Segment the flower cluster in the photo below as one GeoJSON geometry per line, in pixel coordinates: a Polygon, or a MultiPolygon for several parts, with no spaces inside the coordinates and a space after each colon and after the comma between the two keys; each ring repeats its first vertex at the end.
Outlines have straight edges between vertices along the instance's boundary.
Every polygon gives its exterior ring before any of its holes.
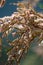
{"type": "MultiPolygon", "coordinates": [[[[15,60],[17,64],[19,64],[21,59],[27,52],[31,44],[31,42],[34,38],[38,36],[41,43],[42,40],[43,42],[43,16],[40,14],[35,12],[33,8],[30,7],[32,6],[28,6],[29,4],[26,5],[29,7],[27,7],[22,3],[18,3],[16,4],[20,7],[18,9],[17,7],[17,12],[15,12],[10,16],[6,16],[2,18],[0,18],[0,33],[2,33],[2,37],[1,35],[0,40],[2,40],[2,38],[7,37],[9,33],[12,33],[13,38],[15,35],[19,35],[19,38],[14,39],[12,42],[8,40],[9,45],[12,46],[14,47],[9,51],[7,53],[8,57],[6,65],[13,65],[13,61],[15,60]],[[17,29],[17,31],[15,32],[11,32],[15,29],[17,29]]],[[[1,46],[2,46],[1,42],[0,45],[1,46]]],[[[39,46],[41,45],[40,43],[39,46]]]]}

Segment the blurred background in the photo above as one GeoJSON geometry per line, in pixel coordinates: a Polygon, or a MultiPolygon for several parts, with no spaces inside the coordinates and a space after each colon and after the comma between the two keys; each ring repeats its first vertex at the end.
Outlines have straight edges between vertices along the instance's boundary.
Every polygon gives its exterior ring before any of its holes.
{"type": "Polygon", "coordinates": [[[0,17],[6,16],[10,15],[9,16],[15,11],[16,11],[16,7],[18,6],[10,5],[10,3],[12,3],[20,1],[26,2],[26,1],[31,3],[32,7],[33,5],[34,7],[37,12],[41,12],[42,14],[43,10],[43,0],[4,0],[6,1],[4,7],[0,8],[0,17]]]}

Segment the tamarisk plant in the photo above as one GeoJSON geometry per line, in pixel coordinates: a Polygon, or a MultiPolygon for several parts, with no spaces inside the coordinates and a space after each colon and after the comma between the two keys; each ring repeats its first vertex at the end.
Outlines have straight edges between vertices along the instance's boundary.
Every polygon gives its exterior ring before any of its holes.
{"type": "MultiPolygon", "coordinates": [[[[25,3],[20,2],[22,3],[20,3],[16,3],[17,7],[18,5],[17,12],[14,12],[11,16],[7,16],[6,18],[6,16],[2,18],[0,18],[0,33],[2,33],[2,37],[0,37],[2,40],[3,37],[7,37],[9,33],[10,33],[15,29],[17,29],[17,31],[12,33],[13,36],[18,35],[20,36],[12,41],[12,42],[8,40],[9,45],[12,46],[14,47],[7,52],[8,57],[7,61],[5,65],[13,65],[13,61],[16,61],[16,64],[19,65],[20,63],[21,58],[27,53],[29,48],[31,44],[31,40],[32,42],[36,36],[37,37],[38,35],[40,44],[43,40],[43,15],[39,13],[36,12],[29,4],[28,2],[26,6],[25,3]]],[[[0,46],[2,46],[1,44],[0,46]]],[[[39,44],[39,43],[38,42],[38,44],[39,44]]]]}

